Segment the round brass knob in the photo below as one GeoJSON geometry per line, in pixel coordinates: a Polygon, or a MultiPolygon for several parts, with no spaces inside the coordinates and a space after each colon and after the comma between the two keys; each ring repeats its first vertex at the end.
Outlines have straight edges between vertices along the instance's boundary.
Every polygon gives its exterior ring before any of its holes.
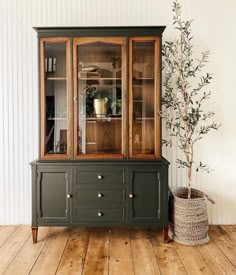
{"type": "Polygon", "coordinates": [[[100,194],[102,193],[98,193],[97,197],[98,196],[100,198],[104,195],[100,194]]]}
{"type": "Polygon", "coordinates": [[[98,179],[102,179],[102,175],[98,175],[98,179]]]}
{"type": "Polygon", "coordinates": [[[102,212],[98,212],[98,216],[102,216],[102,212]]]}
{"type": "Polygon", "coordinates": [[[67,198],[71,198],[73,196],[71,194],[67,194],[67,198]]]}
{"type": "Polygon", "coordinates": [[[129,194],[129,198],[133,198],[133,194],[129,194]]]}

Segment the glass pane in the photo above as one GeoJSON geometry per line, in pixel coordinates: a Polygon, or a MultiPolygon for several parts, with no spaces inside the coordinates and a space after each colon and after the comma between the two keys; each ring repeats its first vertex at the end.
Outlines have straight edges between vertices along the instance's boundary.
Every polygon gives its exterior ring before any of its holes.
{"type": "Polygon", "coordinates": [[[122,76],[122,45],[96,42],[77,46],[78,61],[78,143],[77,154],[122,154],[122,76]]]}
{"type": "Polygon", "coordinates": [[[66,42],[60,42],[54,43],[50,42],[46,42],[45,45],[45,91],[46,99],[45,97],[46,111],[46,135],[45,139],[46,149],[46,154],[67,154],[67,86],[66,63],[66,42]]]}
{"type": "Polygon", "coordinates": [[[155,95],[155,79],[154,77],[155,73],[154,60],[155,54],[154,41],[149,42],[133,42],[133,60],[132,73],[133,77],[132,81],[133,93],[133,145],[133,154],[154,154],[155,143],[154,142],[154,131],[155,123],[154,125],[155,95]]]}

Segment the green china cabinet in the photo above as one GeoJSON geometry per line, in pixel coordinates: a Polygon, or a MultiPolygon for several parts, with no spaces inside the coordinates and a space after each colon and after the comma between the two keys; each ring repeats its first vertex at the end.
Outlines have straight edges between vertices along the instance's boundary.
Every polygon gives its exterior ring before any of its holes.
{"type": "Polygon", "coordinates": [[[161,38],[165,27],[149,27],[45,27],[34,28],[38,33],[39,56],[39,93],[40,131],[39,158],[31,162],[32,176],[32,229],[33,241],[37,242],[38,226],[157,226],[163,227],[164,240],[167,240],[168,216],[168,161],[163,158],[161,152],[161,120],[159,115],[161,92],[161,38]]]}

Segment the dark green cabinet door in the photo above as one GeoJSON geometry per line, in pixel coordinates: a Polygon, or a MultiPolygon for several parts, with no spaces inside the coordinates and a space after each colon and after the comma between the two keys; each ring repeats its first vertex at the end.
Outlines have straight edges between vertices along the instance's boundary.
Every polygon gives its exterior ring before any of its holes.
{"type": "Polygon", "coordinates": [[[131,222],[135,222],[142,223],[142,222],[159,223],[161,219],[161,181],[160,179],[161,175],[159,170],[137,169],[138,170],[133,170],[129,172],[129,190],[128,194],[129,204],[129,218],[131,222]]]}
{"type": "Polygon", "coordinates": [[[70,214],[71,202],[70,204],[71,197],[70,193],[71,187],[71,169],[67,168],[51,167],[53,168],[40,168],[38,172],[37,185],[37,203],[38,221],[44,223],[66,223],[70,222],[70,214]]]}

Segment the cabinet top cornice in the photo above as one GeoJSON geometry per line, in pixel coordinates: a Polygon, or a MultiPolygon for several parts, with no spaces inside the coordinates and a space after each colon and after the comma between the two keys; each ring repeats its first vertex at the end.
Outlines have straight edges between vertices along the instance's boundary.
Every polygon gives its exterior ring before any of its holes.
{"type": "Polygon", "coordinates": [[[166,26],[89,26],[77,27],[73,26],[67,27],[34,27],[34,29],[38,34],[39,37],[64,36],[64,35],[73,37],[80,36],[136,36],[161,36],[166,26]]]}

